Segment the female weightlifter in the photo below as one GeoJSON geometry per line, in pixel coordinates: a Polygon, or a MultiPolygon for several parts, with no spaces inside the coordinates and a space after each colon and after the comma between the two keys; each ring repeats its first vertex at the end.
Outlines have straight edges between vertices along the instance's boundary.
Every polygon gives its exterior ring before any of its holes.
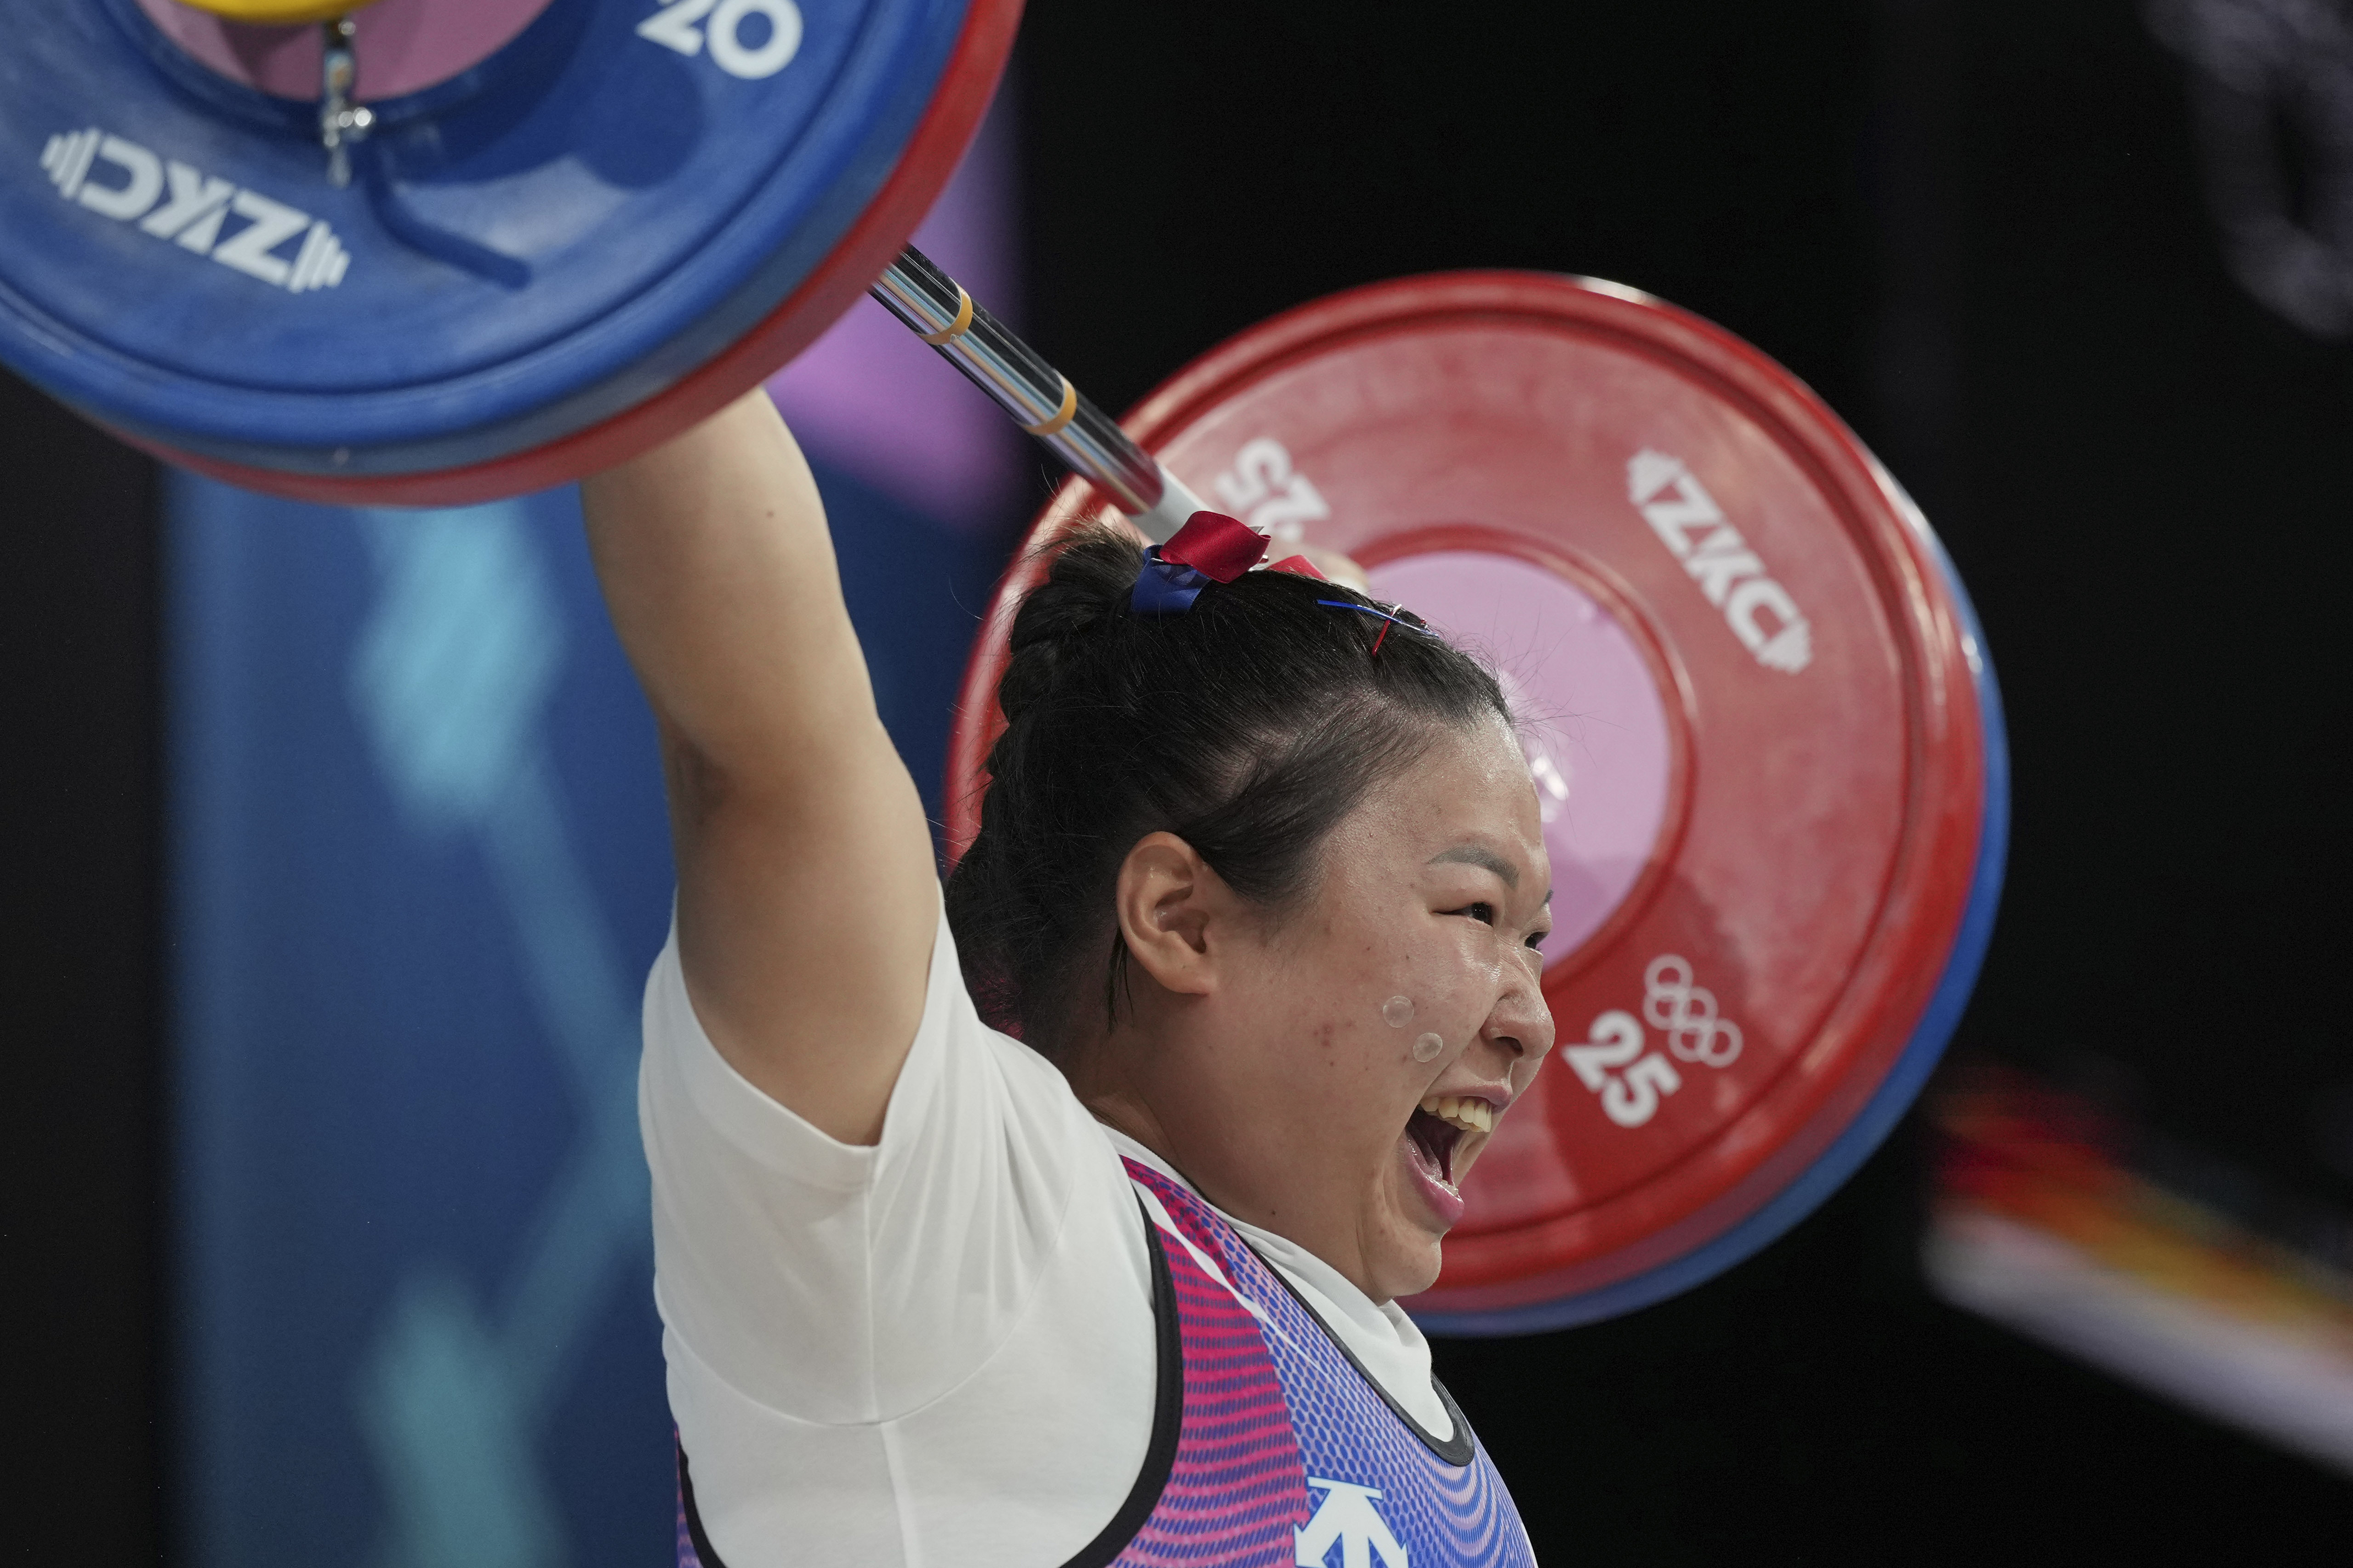
{"type": "Polygon", "coordinates": [[[1531,1561],[1514,1506],[1396,1300],[1433,1283],[1464,1174],[1553,1042],[1536,947],[1547,930],[1548,869],[1536,803],[1496,680],[1413,618],[1287,562],[1251,571],[1263,542],[1204,513],[1159,552],[1108,528],[1077,535],[1017,613],[979,835],[941,892],[917,792],[880,722],[810,474],[765,396],[756,392],[680,439],[585,485],[589,532],[614,618],[659,720],[678,867],[674,931],[647,984],[639,1110],[654,1189],[657,1288],[681,1457],[681,1562],[737,1568],[807,1564],[1318,1563],[1414,1568],[1531,1561]]]}

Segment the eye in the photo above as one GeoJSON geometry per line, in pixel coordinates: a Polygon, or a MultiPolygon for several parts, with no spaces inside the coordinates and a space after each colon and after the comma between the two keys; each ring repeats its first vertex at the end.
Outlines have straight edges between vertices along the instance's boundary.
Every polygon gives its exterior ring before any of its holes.
{"type": "Polygon", "coordinates": [[[1483,901],[1476,901],[1449,913],[1464,916],[1490,925],[1494,924],[1496,920],[1495,907],[1491,903],[1483,901]]]}
{"type": "Polygon", "coordinates": [[[1525,940],[1525,946],[1533,950],[1540,949],[1544,942],[1547,940],[1551,933],[1549,930],[1531,933],[1525,940]]]}

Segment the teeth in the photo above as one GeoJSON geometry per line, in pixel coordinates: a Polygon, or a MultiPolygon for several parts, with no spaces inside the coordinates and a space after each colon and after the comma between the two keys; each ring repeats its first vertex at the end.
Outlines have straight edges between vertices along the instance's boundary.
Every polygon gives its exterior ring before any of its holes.
{"type": "Polygon", "coordinates": [[[1421,1110],[1466,1131],[1491,1132],[1494,1123],[1495,1110],[1490,1102],[1474,1097],[1442,1096],[1432,1095],[1420,1102],[1421,1110]]]}

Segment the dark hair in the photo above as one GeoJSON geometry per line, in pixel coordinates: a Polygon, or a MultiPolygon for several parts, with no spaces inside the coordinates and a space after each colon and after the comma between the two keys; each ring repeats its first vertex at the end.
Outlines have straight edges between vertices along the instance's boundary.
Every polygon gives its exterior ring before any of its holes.
{"type": "Polygon", "coordinates": [[[947,882],[946,907],[968,984],[985,1016],[1052,1055],[1101,973],[1105,1009],[1115,1009],[1126,956],[1111,906],[1118,868],[1141,837],[1163,829],[1187,841],[1231,888],[1253,902],[1277,910],[1313,889],[1324,839],[1376,784],[1408,765],[1447,731],[1510,710],[1493,674],[1402,612],[1400,626],[1357,606],[1390,609],[1338,584],[1268,570],[1205,588],[1188,614],[1138,616],[1128,606],[1143,549],[1126,531],[1096,525],[1073,535],[1015,615],[997,698],[1008,725],[989,754],[979,831],[947,882]]]}

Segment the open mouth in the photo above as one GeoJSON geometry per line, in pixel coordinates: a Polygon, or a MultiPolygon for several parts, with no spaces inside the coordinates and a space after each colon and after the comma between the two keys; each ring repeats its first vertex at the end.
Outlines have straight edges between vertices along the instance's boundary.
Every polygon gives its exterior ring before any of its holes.
{"type": "Polygon", "coordinates": [[[1451,1187],[1453,1183],[1452,1161],[1461,1141],[1467,1133],[1493,1131],[1494,1108],[1483,1099],[1450,1096],[1432,1096],[1424,1100],[1409,1120],[1406,1132],[1433,1174],[1451,1187]]]}

